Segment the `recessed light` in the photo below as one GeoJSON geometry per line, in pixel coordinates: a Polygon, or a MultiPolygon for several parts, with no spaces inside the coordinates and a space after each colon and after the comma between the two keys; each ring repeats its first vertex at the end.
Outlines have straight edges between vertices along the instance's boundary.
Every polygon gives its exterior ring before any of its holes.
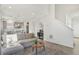
{"type": "Polygon", "coordinates": [[[9,8],[12,8],[10,5],[9,8]]]}
{"type": "Polygon", "coordinates": [[[33,17],[35,14],[36,13],[32,13],[33,17]]]}

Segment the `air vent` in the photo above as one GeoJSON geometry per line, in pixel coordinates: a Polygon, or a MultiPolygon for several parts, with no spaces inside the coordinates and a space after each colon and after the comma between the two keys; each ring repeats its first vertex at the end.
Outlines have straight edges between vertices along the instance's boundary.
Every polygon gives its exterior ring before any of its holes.
{"type": "Polygon", "coordinates": [[[53,35],[49,35],[49,38],[52,39],[53,37],[53,35]]]}

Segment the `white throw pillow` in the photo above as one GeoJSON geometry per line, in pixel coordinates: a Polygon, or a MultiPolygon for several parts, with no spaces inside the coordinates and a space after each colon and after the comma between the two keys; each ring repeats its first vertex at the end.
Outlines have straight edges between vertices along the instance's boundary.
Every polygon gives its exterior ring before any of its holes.
{"type": "Polygon", "coordinates": [[[7,46],[9,46],[14,44],[18,41],[17,38],[17,34],[8,34],[10,35],[6,35],[6,40],[7,46]]]}

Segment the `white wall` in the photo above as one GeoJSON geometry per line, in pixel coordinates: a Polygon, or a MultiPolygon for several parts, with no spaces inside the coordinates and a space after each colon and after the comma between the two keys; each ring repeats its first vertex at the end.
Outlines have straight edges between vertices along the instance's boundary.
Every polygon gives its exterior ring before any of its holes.
{"type": "Polygon", "coordinates": [[[56,9],[55,13],[55,17],[59,20],[65,23],[66,21],[66,15],[67,15],[76,11],[79,11],[79,4],[56,4],[55,7],[55,11],[56,9]]]}
{"type": "Polygon", "coordinates": [[[66,25],[72,29],[73,29],[73,33],[74,37],[79,37],[79,10],[77,8],[77,11],[75,11],[67,15],[66,20],[66,25]]]}
{"type": "Polygon", "coordinates": [[[44,24],[44,36],[45,40],[49,41],[50,42],[55,43],[66,46],[71,47],[73,47],[73,37],[72,30],[69,28],[65,26],[67,25],[65,25],[61,22],[55,19],[54,15],[55,16],[54,12],[55,14],[55,6],[54,5],[50,5],[50,8],[48,12],[50,13],[46,16],[44,17],[43,17],[38,21],[34,22],[36,23],[36,25],[40,22],[44,24]],[[51,38],[51,36],[52,36],[52,37],[51,38]]]}
{"type": "Polygon", "coordinates": [[[72,19],[72,27],[74,31],[73,30],[74,34],[74,37],[79,37],[79,17],[75,17],[73,18],[72,19]]]}
{"type": "MultiPolygon", "coordinates": [[[[70,27],[71,29],[73,29],[73,35],[74,35],[74,37],[79,37],[79,33],[78,33],[79,31],[78,32],[79,28],[78,28],[79,25],[78,24],[79,22],[76,23],[75,21],[73,21],[73,18],[74,18],[74,20],[76,20],[76,16],[77,16],[77,19],[79,17],[79,4],[57,4],[55,5],[56,7],[55,8],[56,11],[55,12],[56,14],[55,14],[56,19],[57,19],[63,22],[66,23],[67,26],[70,27]],[[73,27],[72,26],[73,25],[73,27]],[[73,21],[73,22],[72,21],[73,21]],[[74,22],[75,22],[75,23],[74,22]],[[73,24],[74,23],[74,24],[73,24]]],[[[78,19],[79,20],[79,19],[78,19]]]]}
{"type": "Polygon", "coordinates": [[[68,28],[64,25],[63,26],[63,22],[62,24],[61,22],[57,20],[53,20],[52,23],[51,22],[49,26],[45,28],[47,33],[45,34],[47,34],[46,37],[48,40],[46,40],[52,42],[63,45],[70,47],[73,47],[73,35],[72,30],[68,28]],[[51,35],[54,37],[52,38],[48,37],[51,35]]]}
{"type": "MultiPolygon", "coordinates": [[[[1,53],[1,30],[2,26],[1,21],[1,8],[0,9],[0,55],[1,53]]],[[[0,6],[1,7],[1,5],[0,6]]]]}
{"type": "Polygon", "coordinates": [[[1,18],[0,20],[0,55],[1,53],[1,18]]]}
{"type": "MultiPolygon", "coordinates": [[[[45,40],[49,41],[50,42],[55,43],[66,46],[71,47],[73,47],[73,34],[71,29],[67,27],[65,26],[67,25],[65,25],[59,21],[55,19],[48,20],[50,19],[46,16],[46,18],[41,18],[43,19],[39,21],[42,22],[44,25],[44,36],[45,40]],[[52,36],[52,38],[49,37],[52,36]]],[[[35,21],[38,23],[40,22],[35,21]]]]}

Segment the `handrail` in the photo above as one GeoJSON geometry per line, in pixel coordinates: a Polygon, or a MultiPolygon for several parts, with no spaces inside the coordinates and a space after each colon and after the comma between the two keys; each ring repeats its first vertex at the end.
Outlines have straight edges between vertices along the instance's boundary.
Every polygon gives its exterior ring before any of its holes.
{"type": "Polygon", "coordinates": [[[64,26],[73,31],[73,28],[71,28],[61,21],[59,21],[57,18],[56,20],[60,22],[61,22],[64,26]]]}

